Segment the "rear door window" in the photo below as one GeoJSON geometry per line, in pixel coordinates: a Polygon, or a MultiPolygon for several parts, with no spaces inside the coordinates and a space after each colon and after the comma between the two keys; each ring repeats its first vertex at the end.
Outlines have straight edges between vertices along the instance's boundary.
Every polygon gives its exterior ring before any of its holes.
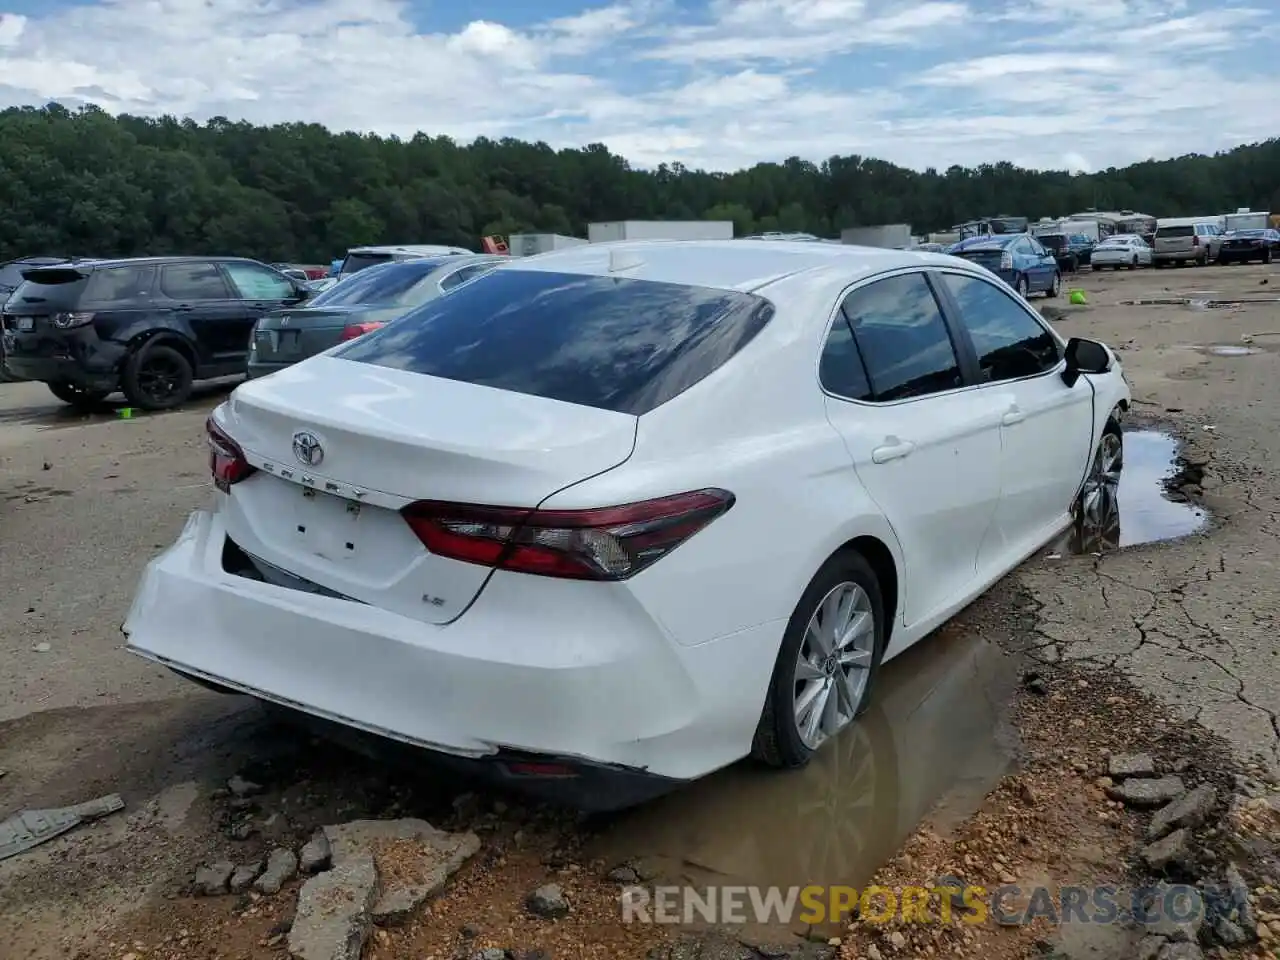
{"type": "Polygon", "coordinates": [[[202,301],[232,299],[232,294],[220,271],[212,262],[185,262],[165,265],[161,269],[160,287],[163,293],[171,299],[181,301],[202,301]]]}
{"type": "Polygon", "coordinates": [[[103,268],[94,271],[85,287],[83,298],[84,302],[103,303],[118,303],[143,299],[150,296],[153,273],[153,267],[140,265],[123,266],[103,268]]]}
{"type": "Polygon", "coordinates": [[[873,400],[883,402],[910,399],[957,388],[963,385],[959,363],[947,326],[931,289],[922,273],[910,273],[875,282],[852,292],[845,300],[842,310],[856,339],[869,378],[873,400]]]}
{"type": "Polygon", "coordinates": [[[506,269],[491,272],[421,306],[379,330],[351,342],[333,355],[346,359],[640,416],[685,391],[723,365],[758,334],[775,312],[771,302],[745,292],[621,278],[506,269]]]}

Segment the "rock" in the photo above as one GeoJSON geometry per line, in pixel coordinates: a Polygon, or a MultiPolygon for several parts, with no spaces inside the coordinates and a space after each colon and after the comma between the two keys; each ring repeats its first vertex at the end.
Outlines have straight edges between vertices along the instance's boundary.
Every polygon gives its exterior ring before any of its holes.
{"type": "Polygon", "coordinates": [[[250,888],[263,870],[263,862],[259,860],[238,866],[230,877],[229,888],[231,893],[242,893],[250,888]]]}
{"type": "Polygon", "coordinates": [[[1162,808],[1156,811],[1147,831],[1148,839],[1156,840],[1173,831],[1184,828],[1193,829],[1200,827],[1206,822],[1217,800],[1217,793],[1211,784],[1202,784],[1187,792],[1162,808]]]}
{"type": "Polygon", "coordinates": [[[1219,915],[1214,918],[1211,928],[1215,938],[1225,946],[1239,946],[1251,943],[1254,937],[1248,934],[1236,923],[1224,916],[1219,915]]]}
{"type": "Polygon", "coordinates": [[[1173,887],[1166,884],[1158,884],[1145,902],[1145,911],[1153,917],[1145,923],[1145,932],[1150,935],[1174,941],[1196,942],[1205,919],[1205,906],[1197,890],[1185,886],[1173,887]],[[1177,907],[1175,912],[1166,909],[1171,904],[1177,907]]]}
{"type": "Polygon", "coordinates": [[[1141,858],[1152,871],[1161,872],[1172,866],[1187,866],[1190,862],[1190,832],[1184,828],[1176,831],[1144,848],[1140,853],[1141,858]]]}
{"type": "Polygon", "coordinates": [[[1113,754],[1108,760],[1108,774],[1113,778],[1119,780],[1130,778],[1148,778],[1156,776],[1156,768],[1154,760],[1149,754],[1113,754]]]}
{"type": "Polygon", "coordinates": [[[228,884],[235,869],[235,864],[223,861],[206,866],[202,866],[196,870],[193,885],[193,892],[198,896],[216,896],[227,892],[228,884]]]}
{"type": "Polygon", "coordinates": [[[407,818],[392,820],[360,820],[324,828],[324,834],[330,845],[332,863],[336,867],[349,857],[371,848],[379,841],[413,840],[420,846],[424,857],[445,867],[447,875],[451,875],[479,850],[480,844],[478,836],[471,832],[453,833],[435,828],[425,821],[407,818]]]}
{"type": "Polygon", "coordinates": [[[251,797],[262,793],[264,789],[261,785],[246,779],[239,775],[235,775],[227,783],[227,788],[233,796],[241,799],[251,797]]]}
{"type": "Polygon", "coordinates": [[[1132,807],[1144,809],[1159,807],[1171,802],[1187,791],[1185,785],[1179,777],[1167,776],[1155,779],[1128,779],[1104,789],[1108,797],[1132,807]]]}
{"type": "Polygon", "coordinates": [[[1258,926],[1253,907],[1249,897],[1249,888],[1237,866],[1233,863],[1228,865],[1225,874],[1226,893],[1232,910],[1232,917],[1248,937],[1257,936],[1258,926]]]}
{"type": "Polygon", "coordinates": [[[294,922],[289,932],[288,947],[294,960],[360,960],[362,950],[372,928],[372,910],[377,899],[379,882],[371,850],[363,849],[351,852],[331,869],[307,880],[300,889],[294,922]]]}
{"type": "Polygon", "coordinates": [[[1029,692],[1038,696],[1046,696],[1049,692],[1049,686],[1043,679],[1036,677],[1026,682],[1025,686],[1029,692]]]}
{"type": "Polygon", "coordinates": [[[328,868],[331,862],[332,853],[329,841],[323,830],[317,830],[301,849],[299,856],[299,870],[306,875],[310,875],[328,868]]]}
{"type": "Polygon", "coordinates": [[[487,948],[475,953],[476,960],[506,960],[507,953],[504,949],[496,948],[487,948]]]}
{"type": "Polygon", "coordinates": [[[298,861],[293,852],[285,848],[275,848],[269,855],[265,869],[254,883],[254,889],[261,893],[271,895],[278,893],[285,883],[297,875],[298,861]]]}
{"type": "Polygon", "coordinates": [[[882,956],[878,948],[875,944],[868,944],[865,949],[867,960],[882,960],[882,956]]]}
{"type": "Polygon", "coordinates": [[[526,898],[525,904],[527,911],[536,916],[546,919],[556,919],[566,916],[569,912],[569,902],[565,897],[560,886],[556,884],[547,884],[537,889],[526,898]]]}
{"type": "Polygon", "coordinates": [[[256,822],[250,819],[237,822],[232,825],[228,831],[228,835],[232,840],[243,841],[250,839],[258,834],[259,830],[256,822]]]}
{"type": "Polygon", "coordinates": [[[408,920],[422,903],[438,894],[445,886],[448,875],[441,865],[432,868],[427,880],[422,884],[396,886],[390,889],[379,898],[373,909],[372,916],[373,922],[379,926],[398,926],[408,920]]]}
{"type": "Polygon", "coordinates": [[[628,866],[619,866],[610,871],[607,877],[610,881],[624,885],[631,885],[639,882],[639,877],[635,870],[628,866]]]}
{"type": "Polygon", "coordinates": [[[1164,937],[1148,935],[1142,938],[1138,945],[1136,956],[1135,960],[1157,960],[1160,951],[1168,941],[1164,937]]]}
{"type": "Polygon", "coordinates": [[[1204,955],[1197,943],[1186,941],[1166,943],[1157,955],[1157,960],[1203,960],[1204,955]]]}
{"type": "Polygon", "coordinates": [[[891,945],[896,949],[900,950],[904,948],[907,943],[905,935],[898,931],[894,931],[889,938],[891,945]]]}

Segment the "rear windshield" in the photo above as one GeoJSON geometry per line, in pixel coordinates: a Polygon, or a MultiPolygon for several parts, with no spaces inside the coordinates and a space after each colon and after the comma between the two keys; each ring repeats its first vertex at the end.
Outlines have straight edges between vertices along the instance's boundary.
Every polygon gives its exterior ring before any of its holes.
{"type": "Polygon", "coordinates": [[[346,279],[313,298],[307,306],[346,306],[384,304],[389,305],[394,304],[438,266],[438,261],[424,259],[382,264],[346,279]]]}
{"type": "Polygon", "coordinates": [[[1183,237],[1191,237],[1195,235],[1195,229],[1193,225],[1186,225],[1182,226],[1173,226],[1159,227],[1156,235],[1160,238],[1183,237]]]}
{"type": "Polygon", "coordinates": [[[72,309],[80,301],[88,283],[88,273],[70,269],[49,268],[37,270],[26,267],[32,278],[24,280],[14,292],[7,305],[8,309],[37,307],[43,309],[72,309]]]}
{"type": "Polygon", "coordinates": [[[506,269],[490,272],[335,352],[341,358],[639,416],[670,400],[712,373],[745,346],[774,315],[771,302],[749,293],[629,279],[506,269]]]}
{"type": "Polygon", "coordinates": [[[150,265],[123,265],[92,270],[57,267],[35,270],[27,268],[32,278],[23,282],[14,292],[9,304],[33,307],[51,307],[70,309],[80,305],[125,302],[149,296],[154,272],[150,265]]]}
{"type": "Polygon", "coordinates": [[[345,276],[365,269],[372,266],[390,262],[394,259],[390,253],[349,253],[343,262],[339,272],[339,276],[345,276]]]}
{"type": "Polygon", "coordinates": [[[1044,234],[1037,238],[1041,243],[1045,247],[1052,250],[1062,250],[1068,243],[1068,239],[1065,235],[1057,234],[1044,234]]]}
{"type": "Polygon", "coordinates": [[[1262,238],[1267,236],[1267,231],[1260,229],[1243,229],[1230,232],[1227,236],[1234,238],[1262,238]]]}

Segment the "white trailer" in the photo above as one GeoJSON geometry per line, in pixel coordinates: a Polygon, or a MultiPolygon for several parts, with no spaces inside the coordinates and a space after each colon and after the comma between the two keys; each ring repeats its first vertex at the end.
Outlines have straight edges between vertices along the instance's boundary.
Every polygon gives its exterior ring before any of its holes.
{"type": "Polygon", "coordinates": [[[734,238],[734,225],[732,221],[615,221],[611,222],[592,223],[588,224],[588,238],[591,243],[614,242],[628,240],[726,240],[734,238]]]}
{"type": "Polygon", "coordinates": [[[526,257],[588,243],[587,239],[557,234],[513,234],[508,239],[508,247],[512,257],[526,257]]]}
{"type": "Polygon", "coordinates": [[[1225,231],[1252,229],[1267,229],[1270,224],[1269,212],[1256,212],[1245,208],[1231,214],[1227,214],[1222,218],[1225,231]]]}

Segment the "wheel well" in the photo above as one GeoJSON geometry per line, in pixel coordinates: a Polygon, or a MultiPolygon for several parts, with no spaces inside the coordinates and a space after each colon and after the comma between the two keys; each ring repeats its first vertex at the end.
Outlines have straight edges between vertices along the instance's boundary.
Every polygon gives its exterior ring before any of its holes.
{"type": "Polygon", "coordinates": [[[853,539],[844,544],[839,551],[855,551],[861,555],[871,567],[879,583],[886,613],[886,644],[896,623],[896,615],[898,607],[899,583],[898,573],[893,555],[887,546],[880,540],[872,536],[862,536],[853,539]]]}
{"type": "Polygon", "coordinates": [[[183,336],[167,331],[154,331],[139,335],[130,344],[130,355],[138,352],[144,345],[159,342],[174,349],[183,355],[191,365],[193,372],[197,365],[196,353],[192,346],[183,336]]]}

